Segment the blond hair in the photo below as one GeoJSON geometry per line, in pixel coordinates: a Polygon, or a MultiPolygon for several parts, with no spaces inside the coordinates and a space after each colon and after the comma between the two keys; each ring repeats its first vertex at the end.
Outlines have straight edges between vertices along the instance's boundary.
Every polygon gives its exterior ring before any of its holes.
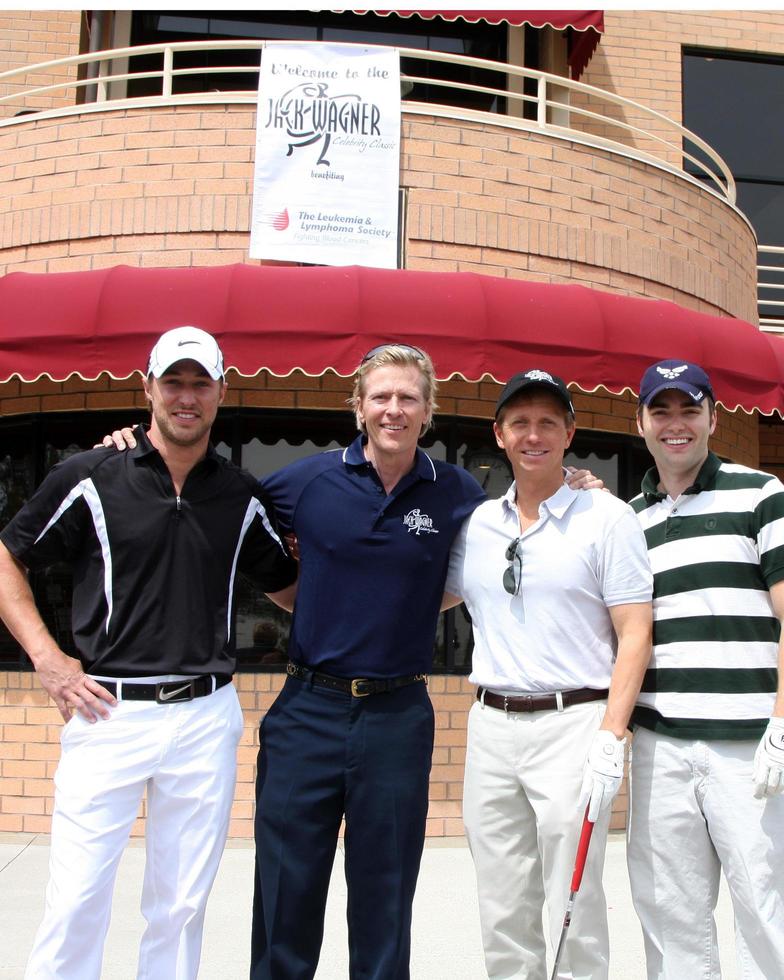
{"type": "Polygon", "coordinates": [[[427,413],[420,436],[433,425],[433,416],[438,407],[436,402],[437,384],[431,359],[425,352],[408,346],[391,343],[383,347],[371,356],[363,359],[356,372],[352,394],[347,401],[355,416],[357,428],[365,434],[366,428],[360,417],[360,405],[365,392],[365,379],[376,368],[388,366],[407,367],[416,367],[419,371],[422,390],[427,409],[427,413]]]}

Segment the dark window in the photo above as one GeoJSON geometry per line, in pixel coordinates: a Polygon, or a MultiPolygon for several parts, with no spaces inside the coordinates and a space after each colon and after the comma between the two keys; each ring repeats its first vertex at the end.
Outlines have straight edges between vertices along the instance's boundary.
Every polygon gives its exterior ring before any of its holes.
{"type": "MultiPolygon", "coordinates": [[[[413,48],[475,57],[497,62],[507,61],[507,25],[469,24],[463,21],[423,20],[417,17],[406,18],[330,11],[240,11],[168,12],[133,12],[131,46],[183,41],[252,39],[359,43],[413,48]]],[[[405,87],[405,98],[418,101],[441,103],[504,113],[506,101],[491,95],[454,90],[433,83],[436,79],[503,89],[506,76],[498,72],[406,57],[401,59],[401,73],[431,80],[405,87]]],[[[174,94],[190,92],[256,90],[259,73],[231,71],[232,66],[258,67],[259,51],[223,50],[176,53],[175,69],[213,68],[211,73],[190,74],[174,77],[174,94]]],[[[137,97],[160,93],[160,82],[156,79],[130,80],[127,95],[137,97]]],[[[130,72],[161,70],[161,55],[141,55],[130,58],[130,72]]]]}
{"type": "MultiPolygon", "coordinates": [[[[541,69],[541,57],[540,42],[542,35],[540,30],[524,27],[524,66],[533,69],[541,69]]],[[[529,96],[532,101],[523,101],[523,118],[530,120],[536,120],[538,115],[538,106],[536,100],[538,93],[538,83],[534,77],[524,77],[523,82],[523,94],[529,96]]]]}
{"type": "MultiPolygon", "coordinates": [[[[784,59],[701,50],[685,49],[683,55],[683,124],[703,139],[725,159],[736,181],[739,207],[751,220],[761,245],[784,246],[784,101],[780,96],[784,82],[784,59]]],[[[784,266],[784,257],[762,253],[762,265],[784,266]]],[[[769,272],[761,278],[768,283],[784,284],[784,267],[780,272],[769,272]]],[[[784,315],[784,304],[778,307],[760,306],[760,316],[784,315]]],[[[782,292],[761,287],[760,300],[779,300],[782,292]]],[[[700,159],[706,159],[702,152],[687,140],[683,149],[700,159]]],[[[697,167],[687,160],[685,164],[687,171],[702,176],[697,167]]]]}
{"type": "MultiPolygon", "coordinates": [[[[300,457],[350,443],[357,433],[350,413],[222,409],[212,431],[217,450],[260,477],[300,457]]],[[[0,440],[4,448],[0,461],[0,515],[3,525],[15,514],[53,464],[75,452],[92,447],[108,431],[140,421],[139,412],[50,414],[0,423],[0,440]]],[[[512,476],[506,457],[496,447],[490,422],[442,418],[421,444],[433,457],[469,468],[490,496],[501,496],[508,487],[512,476]]],[[[278,670],[286,658],[289,616],[269,602],[251,581],[240,576],[237,589],[235,634],[237,638],[239,670],[278,670]]],[[[619,435],[587,434],[576,437],[566,463],[586,466],[602,477],[610,488],[627,500],[637,492],[648,458],[641,440],[619,435]]],[[[57,565],[33,576],[30,584],[47,625],[65,651],[73,652],[70,631],[71,573],[67,565],[57,565]]],[[[463,606],[445,613],[439,621],[434,658],[436,672],[465,673],[470,669],[472,642],[470,620],[463,606]]],[[[0,667],[8,669],[30,668],[30,663],[0,622],[0,667]]]]}
{"type": "Polygon", "coordinates": [[[683,56],[683,100],[684,124],[712,146],[725,159],[736,178],[746,181],[784,182],[784,104],[778,96],[784,83],[784,60],[706,51],[685,50],[683,56]]]}
{"type": "MultiPolygon", "coordinates": [[[[29,422],[14,421],[5,423],[0,425],[2,452],[0,452],[0,526],[5,526],[32,493],[36,484],[36,461],[31,448],[31,426],[29,422]]],[[[0,620],[0,666],[18,667],[23,658],[16,643],[0,620]]]]}

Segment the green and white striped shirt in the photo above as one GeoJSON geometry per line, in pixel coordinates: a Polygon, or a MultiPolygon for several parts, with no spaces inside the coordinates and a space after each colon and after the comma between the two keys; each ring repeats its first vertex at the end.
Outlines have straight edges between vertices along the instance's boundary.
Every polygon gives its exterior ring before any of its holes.
{"type": "Polygon", "coordinates": [[[751,739],[761,737],[770,716],[776,691],[779,624],[770,602],[769,587],[784,578],[784,485],[774,476],[739,465],[723,463],[710,452],[694,483],[675,501],[658,490],[659,475],[655,468],[648,471],[642,483],[642,493],[630,502],[645,532],[654,579],[653,654],[633,716],[633,723],[671,736],[693,739],[751,739]]]}

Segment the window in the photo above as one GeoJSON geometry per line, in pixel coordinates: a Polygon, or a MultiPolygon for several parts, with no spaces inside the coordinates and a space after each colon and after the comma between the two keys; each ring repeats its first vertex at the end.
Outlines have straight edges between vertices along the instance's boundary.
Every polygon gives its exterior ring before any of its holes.
{"type": "MultiPolygon", "coordinates": [[[[107,431],[140,421],[139,412],[97,413],[51,414],[0,422],[0,515],[3,525],[14,515],[53,464],[76,451],[92,447],[107,431]]],[[[330,412],[221,409],[212,433],[217,450],[260,477],[304,455],[348,444],[357,434],[351,414],[330,412]]],[[[490,496],[500,496],[508,487],[512,477],[506,457],[497,450],[490,421],[441,418],[420,444],[434,457],[469,468],[490,496]]],[[[235,634],[237,638],[238,670],[277,670],[285,663],[290,616],[273,605],[250,580],[240,576],[237,583],[235,634]]],[[[567,462],[589,467],[625,500],[636,493],[648,461],[641,439],[597,433],[577,434],[567,462]]],[[[56,565],[30,578],[36,600],[50,630],[65,651],[73,652],[70,632],[71,572],[67,565],[56,565]]],[[[463,606],[441,615],[433,654],[436,672],[465,673],[470,669],[472,642],[470,620],[463,606]]],[[[0,622],[0,669],[30,669],[30,663],[0,622]]]]}
{"type": "MultiPolygon", "coordinates": [[[[784,102],[779,96],[784,80],[784,59],[753,55],[686,49],[683,55],[683,116],[685,125],[713,147],[726,161],[737,183],[738,205],[751,221],[761,245],[784,246],[784,102]]],[[[767,282],[784,284],[784,267],[781,273],[773,272],[765,276],[767,282]]],[[[776,300],[775,291],[762,288],[760,299],[776,300]]],[[[685,141],[685,149],[699,159],[704,158],[701,152],[685,141]]],[[[778,262],[765,256],[763,264],[784,266],[781,256],[778,262]]],[[[696,166],[686,161],[686,170],[697,174],[696,166]]]]}
{"type": "MultiPolygon", "coordinates": [[[[273,11],[197,11],[134,12],[131,31],[131,46],[180,41],[211,41],[247,39],[359,43],[414,48],[475,57],[500,62],[507,60],[507,25],[469,24],[463,21],[423,20],[417,17],[406,18],[332,11],[273,11]]],[[[419,77],[469,83],[479,86],[504,88],[506,78],[502,73],[405,57],[401,61],[401,73],[419,77]]],[[[499,112],[505,111],[505,100],[487,94],[453,90],[439,85],[420,82],[405,90],[405,97],[412,100],[456,105],[499,112]]],[[[189,74],[175,78],[174,92],[255,90],[259,84],[257,71],[233,72],[229,71],[189,74]]],[[[230,66],[258,67],[259,51],[223,50],[180,52],[175,57],[175,69],[209,69],[230,66]]],[[[137,97],[160,92],[158,79],[140,79],[129,82],[128,96],[137,97]]],[[[138,72],[161,69],[162,57],[158,55],[142,55],[131,58],[131,71],[138,72]]]]}

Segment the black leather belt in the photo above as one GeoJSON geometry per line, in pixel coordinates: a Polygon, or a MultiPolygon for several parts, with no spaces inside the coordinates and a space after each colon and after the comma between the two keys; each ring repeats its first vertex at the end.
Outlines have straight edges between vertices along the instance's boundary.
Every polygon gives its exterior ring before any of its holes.
{"type": "Polygon", "coordinates": [[[208,695],[230,683],[232,676],[207,674],[186,679],[153,683],[138,683],[131,680],[119,679],[115,681],[96,681],[115,697],[119,688],[121,700],[133,700],[154,701],[163,704],[186,702],[208,695]]]}
{"type": "Polygon", "coordinates": [[[380,693],[387,693],[402,687],[419,682],[427,682],[426,674],[420,674],[380,679],[358,678],[352,679],[334,676],[314,671],[300,664],[293,662],[289,662],[286,669],[289,676],[305,681],[314,685],[349,694],[357,698],[380,693]]]}
{"type": "MultiPolygon", "coordinates": [[[[559,709],[558,696],[554,693],[548,693],[537,695],[505,696],[491,692],[479,686],[477,690],[477,700],[488,706],[509,712],[531,712],[545,710],[555,710],[559,709]]],[[[604,700],[608,697],[609,690],[584,688],[575,690],[560,692],[561,700],[561,706],[565,708],[573,705],[595,701],[604,700]]]]}

